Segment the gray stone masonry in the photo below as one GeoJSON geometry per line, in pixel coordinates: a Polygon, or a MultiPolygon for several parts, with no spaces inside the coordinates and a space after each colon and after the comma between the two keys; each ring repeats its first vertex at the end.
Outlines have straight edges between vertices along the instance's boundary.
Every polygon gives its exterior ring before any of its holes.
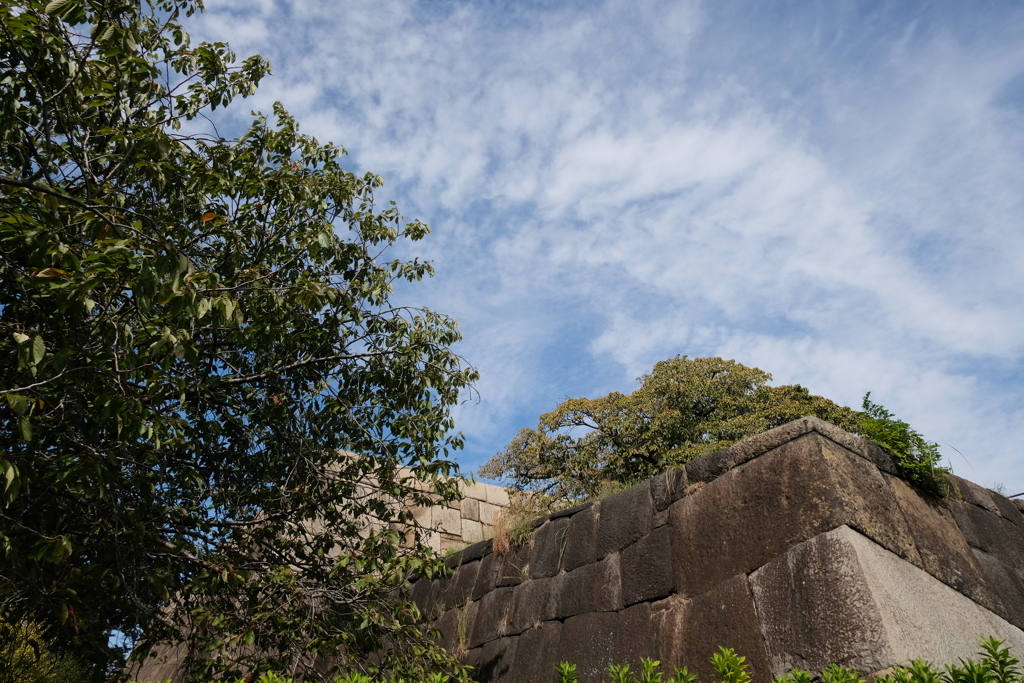
{"type": "Polygon", "coordinates": [[[901,478],[888,453],[876,445],[814,418],[802,418],[657,476],[615,496],[538,519],[526,544],[498,557],[487,543],[473,546],[453,557],[453,567],[465,560],[452,579],[412,588],[416,601],[440,601],[435,626],[450,630],[456,604],[470,620],[468,643],[456,644],[480,683],[552,681],[559,660],[576,663],[581,683],[598,683],[611,663],[628,663],[637,671],[641,656],[659,659],[664,672],[685,664],[706,680],[712,675],[708,659],[722,645],[746,657],[754,682],[765,683],[795,666],[817,670],[835,661],[870,675],[920,655],[940,665],[976,655],[980,636],[996,635],[1024,657],[1024,505],[956,477],[952,494],[941,500],[915,490],[901,478]]]}

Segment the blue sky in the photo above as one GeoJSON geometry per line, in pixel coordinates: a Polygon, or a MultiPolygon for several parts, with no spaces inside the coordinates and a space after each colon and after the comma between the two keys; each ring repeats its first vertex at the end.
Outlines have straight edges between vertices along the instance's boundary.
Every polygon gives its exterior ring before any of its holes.
{"type": "Polygon", "coordinates": [[[656,361],[677,355],[721,356],[770,371],[776,384],[801,383],[817,394],[857,408],[865,391],[942,446],[958,475],[1024,492],[1024,7],[1011,2],[481,2],[207,0],[207,13],[191,23],[193,38],[227,40],[241,57],[256,52],[272,60],[273,73],[253,99],[232,108],[238,115],[282,101],[307,132],[347,147],[351,170],[378,172],[388,181],[381,196],[434,228],[414,252],[435,262],[437,277],[400,293],[404,301],[428,306],[459,319],[466,339],[457,350],[481,371],[480,398],[457,408],[457,424],[469,442],[459,461],[473,470],[564,398],[631,390],[656,361]]]}

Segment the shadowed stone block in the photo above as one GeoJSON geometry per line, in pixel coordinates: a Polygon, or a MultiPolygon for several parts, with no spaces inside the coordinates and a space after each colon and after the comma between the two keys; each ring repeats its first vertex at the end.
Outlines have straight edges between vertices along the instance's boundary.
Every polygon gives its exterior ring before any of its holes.
{"type": "Polygon", "coordinates": [[[479,600],[486,594],[494,589],[497,585],[498,577],[502,569],[503,559],[495,553],[491,552],[482,558],[480,567],[472,596],[474,600],[479,600]]]}
{"type": "Polygon", "coordinates": [[[413,585],[411,593],[411,599],[425,616],[428,610],[430,597],[432,589],[432,581],[425,579],[420,579],[413,585]]]}
{"type": "Polygon", "coordinates": [[[1013,624],[1020,628],[1024,628],[1024,579],[1015,571],[984,551],[973,549],[973,553],[982,569],[989,585],[998,598],[1000,609],[995,611],[1013,624]]]}
{"type": "Polygon", "coordinates": [[[444,611],[446,607],[446,596],[451,584],[451,579],[440,579],[432,582],[430,594],[427,603],[427,609],[424,614],[430,619],[434,619],[440,616],[444,611]]]}
{"type": "Polygon", "coordinates": [[[598,612],[578,615],[568,619],[563,624],[559,647],[560,659],[576,664],[580,683],[599,683],[610,664],[628,664],[634,671],[638,671],[642,657],[657,658],[654,632],[649,603],[641,603],[620,612],[598,612]]]}
{"type": "Polygon", "coordinates": [[[994,492],[990,492],[992,499],[998,508],[1001,515],[1016,526],[1020,527],[1024,526],[1024,517],[1013,501],[1006,497],[994,492]]]}
{"type": "Polygon", "coordinates": [[[752,574],[750,580],[773,672],[777,676],[795,666],[816,671],[834,662],[869,674],[920,657],[940,665],[975,655],[980,635],[994,635],[1016,651],[1024,646],[1024,633],[996,615],[848,527],[843,526],[804,542],[752,574]]]}
{"type": "Polygon", "coordinates": [[[520,679],[515,673],[513,667],[515,661],[519,637],[504,637],[490,641],[483,645],[475,659],[473,679],[481,683],[517,683],[520,679]]]}
{"type": "Polygon", "coordinates": [[[593,563],[597,558],[596,546],[598,519],[597,511],[599,507],[592,505],[572,516],[566,538],[566,544],[562,559],[562,568],[567,571],[571,571],[583,565],[593,563]]]}
{"type": "Polygon", "coordinates": [[[620,569],[622,589],[622,600],[625,605],[662,598],[670,594],[674,588],[674,573],[672,565],[671,530],[667,525],[654,530],[648,535],[625,549],[620,555],[620,569]]]}
{"type": "Polygon", "coordinates": [[[673,666],[687,666],[703,680],[711,680],[715,677],[709,659],[720,647],[730,647],[746,659],[754,683],[769,683],[772,678],[768,657],[758,622],[753,599],[745,575],[737,575],[689,601],[676,596],[654,604],[653,619],[657,636],[657,647],[664,671],[671,671],[673,666]]]}
{"type": "Polygon", "coordinates": [[[586,612],[614,611],[622,608],[620,569],[619,556],[615,554],[599,562],[590,564],[552,578],[551,598],[554,603],[555,618],[561,619],[586,612]]]}
{"type": "Polygon", "coordinates": [[[959,502],[954,500],[949,502],[951,511],[962,533],[969,544],[994,556],[1007,565],[1024,571],[1024,531],[999,515],[969,502],[959,502]]]}
{"type": "Polygon", "coordinates": [[[730,576],[750,572],[794,545],[844,523],[856,527],[902,554],[920,561],[893,493],[873,463],[812,432],[731,470],[671,506],[672,542],[677,590],[686,597],[699,595],[730,576]]]}
{"type": "Polygon", "coordinates": [[[471,600],[480,569],[481,563],[477,561],[462,566],[457,569],[445,597],[446,610],[463,606],[471,600]]]}
{"type": "Polygon", "coordinates": [[[996,515],[1000,514],[998,507],[993,499],[991,491],[979,485],[954,475],[949,477],[958,490],[961,498],[965,501],[980,507],[996,515]]]}
{"type": "Polygon", "coordinates": [[[653,507],[650,490],[650,482],[646,481],[637,486],[609,497],[601,501],[597,537],[597,557],[602,558],[612,553],[617,552],[650,533],[652,527],[653,507]]]}
{"type": "Polygon", "coordinates": [[[894,493],[912,536],[920,558],[920,567],[944,583],[962,592],[989,609],[999,612],[999,602],[992,591],[986,584],[983,573],[951,514],[942,501],[919,495],[904,481],[889,475],[884,475],[894,493]]]}
{"type": "Polygon", "coordinates": [[[521,634],[518,643],[514,668],[517,683],[552,683],[555,679],[555,667],[564,659],[559,652],[562,623],[556,620],[544,623],[521,634]]]}
{"type": "Polygon", "coordinates": [[[530,567],[530,578],[541,578],[553,576],[559,572],[561,559],[566,548],[567,538],[570,521],[564,517],[547,522],[534,533],[534,544],[531,556],[530,567]]]}
{"type": "Polygon", "coordinates": [[[497,586],[501,587],[508,586],[515,586],[529,578],[529,567],[532,548],[532,541],[528,540],[523,545],[515,546],[505,554],[500,572],[497,579],[497,586]]]}
{"type": "Polygon", "coordinates": [[[527,581],[514,588],[512,601],[513,607],[513,612],[509,627],[509,634],[517,634],[532,628],[542,622],[549,621],[555,618],[555,606],[551,594],[553,578],[544,578],[527,581]]]}
{"type": "Polygon", "coordinates": [[[497,588],[484,596],[479,602],[475,622],[471,627],[470,647],[475,647],[506,634],[512,614],[513,607],[511,603],[513,588],[497,588]]]}

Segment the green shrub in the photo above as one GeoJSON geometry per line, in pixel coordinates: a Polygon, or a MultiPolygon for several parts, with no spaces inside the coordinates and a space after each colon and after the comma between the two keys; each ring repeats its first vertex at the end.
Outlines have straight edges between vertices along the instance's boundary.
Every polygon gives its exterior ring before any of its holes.
{"type": "Polygon", "coordinates": [[[889,411],[882,406],[871,401],[869,391],[863,399],[863,411],[860,415],[857,431],[862,435],[888,450],[894,457],[896,465],[908,480],[919,487],[938,495],[946,495],[949,489],[948,476],[950,469],[938,466],[942,459],[937,443],[927,441],[920,433],[910,427],[908,423],[899,420],[889,411]]]}

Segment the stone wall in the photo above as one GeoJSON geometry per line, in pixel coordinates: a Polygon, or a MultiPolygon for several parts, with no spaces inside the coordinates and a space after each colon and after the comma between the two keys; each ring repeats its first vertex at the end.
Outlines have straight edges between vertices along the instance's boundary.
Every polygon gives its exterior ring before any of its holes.
{"type": "Polygon", "coordinates": [[[425,529],[430,530],[426,542],[434,551],[441,552],[461,549],[468,545],[492,538],[494,534],[494,525],[499,515],[510,503],[508,491],[502,487],[478,482],[461,485],[464,496],[463,500],[454,502],[449,506],[413,507],[412,510],[418,524],[425,529]]]}
{"type": "Polygon", "coordinates": [[[598,682],[609,663],[627,663],[638,669],[640,657],[658,658],[664,668],[686,664],[707,680],[711,674],[708,659],[718,646],[732,647],[747,658],[755,682],[766,682],[796,665],[814,671],[834,662],[871,674],[919,656],[940,664],[975,655],[980,635],[996,635],[1024,656],[1024,521],[1019,504],[959,478],[953,495],[940,500],[921,495],[899,478],[889,455],[877,446],[814,418],[804,418],[707,456],[613,496],[536,520],[530,540],[503,555],[494,554],[489,541],[480,542],[448,558],[455,571],[451,580],[415,583],[413,597],[444,635],[444,644],[475,668],[479,683],[553,681],[555,664],[563,659],[577,664],[581,683],[598,682]]]}

